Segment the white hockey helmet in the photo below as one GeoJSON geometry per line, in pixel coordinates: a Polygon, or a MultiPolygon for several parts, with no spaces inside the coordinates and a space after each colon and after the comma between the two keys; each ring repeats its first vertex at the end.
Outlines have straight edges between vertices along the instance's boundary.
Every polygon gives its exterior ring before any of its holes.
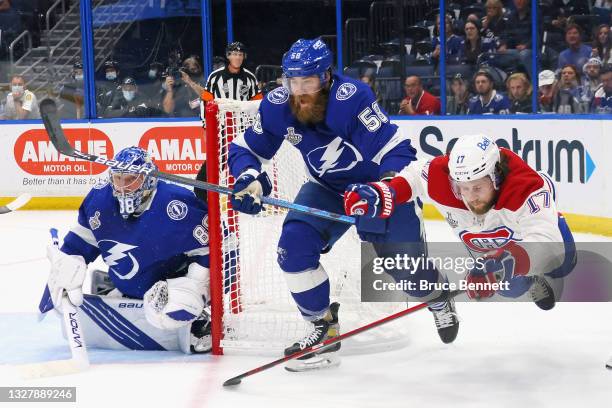
{"type": "Polygon", "coordinates": [[[462,182],[476,180],[484,177],[489,176],[493,182],[495,188],[499,188],[499,181],[495,171],[496,165],[500,160],[500,151],[494,140],[480,133],[475,135],[466,135],[459,138],[455,144],[449,156],[449,170],[451,179],[456,182],[462,182]]]}

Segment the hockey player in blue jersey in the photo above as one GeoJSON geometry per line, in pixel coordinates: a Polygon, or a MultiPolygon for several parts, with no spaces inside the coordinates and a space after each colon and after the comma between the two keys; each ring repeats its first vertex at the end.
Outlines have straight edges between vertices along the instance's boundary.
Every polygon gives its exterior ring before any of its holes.
{"type": "MultiPolygon", "coordinates": [[[[370,183],[363,192],[388,203],[394,192],[378,181],[391,177],[415,159],[415,150],[376,102],[376,97],[366,84],[332,73],[332,55],[323,41],[299,39],[283,57],[284,86],[271,91],[262,102],[253,125],[233,141],[229,150],[229,169],[236,180],[231,201],[234,210],[256,215],[262,209],[260,198],[269,194],[272,188],[266,173],[261,171],[261,162],[273,157],[285,140],[300,150],[311,180],[302,186],[294,202],[338,213],[343,213],[343,194],[354,183],[370,183]]],[[[338,333],[338,303],[330,303],[330,287],[327,274],[319,262],[320,257],[349,229],[348,225],[290,211],[285,220],[277,249],[279,265],[284,272],[288,286],[302,316],[313,323],[313,331],[284,351],[289,354],[321,342],[338,333]]],[[[413,203],[396,209],[394,215],[385,221],[380,231],[372,232],[367,223],[373,218],[371,213],[357,218],[357,231],[362,239],[373,243],[378,256],[392,256],[405,251],[404,242],[420,243],[420,251],[425,252],[420,206],[413,203]]],[[[452,300],[430,305],[440,336],[445,343],[452,342],[457,335],[458,321],[452,300]]],[[[430,282],[444,281],[436,269],[428,269],[407,277],[396,270],[390,273],[397,280],[426,280],[430,282]]],[[[429,300],[441,293],[416,290],[407,292],[413,299],[429,300]]]]}
{"type": "MultiPolygon", "coordinates": [[[[209,275],[207,206],[188,189],[159,180],[152,176],[111,168],[107,182],[95,186],[85,198],[79,210],[78,222],[65,237],[61,250],[54,246],[48,247],[48,255],[52,265],[48,285],[53,305],[59,305],[64,289],[73,304],[81,307],[91,328],[85,327],[88,345],[119,346],[130,349],[168,349],[167,345],[157,339],[169,337],[168,332],[182,331],[186,340],[180,349],[186,352],[208,352],[211,346],[209,321],[204,309],[209,296],[209,275]],[[106,297],[83,297],[83,286],[87,265],[93,262],[100,255],[108,267],[108,274],[95,270],[92,281],[94,289],[109,286],[102,281],[110,282],[112,290],[106,297]],[[144,316],[138,325],[125,319],[125,308],[130,308],[144,316]],[[110,325],[102,315],[121,321],[128,329],[122,332],[119,325],[110,325]],[[120,304],[109,300],[121,298],[120,304]]],[[[114,159],[123,163],[138,165],[152,162],[147,152],[137,147],[128,147],[117,153],[114,159]]],[[[139,316],[132,314],[132,320],[138,320],[139,316]]]]}

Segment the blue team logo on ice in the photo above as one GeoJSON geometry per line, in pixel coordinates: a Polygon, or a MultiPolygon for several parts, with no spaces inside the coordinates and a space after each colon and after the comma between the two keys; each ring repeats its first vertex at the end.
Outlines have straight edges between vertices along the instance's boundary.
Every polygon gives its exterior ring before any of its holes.
{"type": "Polygon", "coordinates": [[[172,200],[167,206],[167,214],[172,220],[179,221],[185,218],[187,214],[188,210],[187,205],[181,201],[177,200],[172,200]]]}
{"type": "Polygon", "coordinates": [[[99,243],[103,258],[105,262],[109,267],[110,272],[114,273],[120,280],[128,280],[134,277],[139,272],[139,264],[135,257],[130,252],[130,251],[139,247],[121,243],[113,240],[101,240],[99,243]],[[103,249],[109,245],[104,243],[110,243],[112,246],[108,249],[103,249]],[[129,271],[126,273],[123,271],[129,271]]]}
{"type": "Polygon", "coordinates": [[[355,85],[351,83],[344,83],[339,86],[339,87],[336,94],[336,99],[340,101],[346,100],[350,98],[352,95],[356,93],[357,89],[355,85]]]}
{"type": "Polygon", "coordinates": [[[326,173],[332,173],[344,171],[348,171],[355,167],[363,158],[359,151],[353,146],[338,136],[332,142],[325,146],[320,147],[310,151],[307,155],[308,164],[312,170],[316,173],[318,177],[322,177],[326,173]]]}
{"type": "Polygon", "coordinates": [[[286,102],[289,98],[289,93],[287,89],[283,87],[279,87],[269,92],[267,96],[268,100],[272,103],[277,104],[282,104],[286,102]]]}

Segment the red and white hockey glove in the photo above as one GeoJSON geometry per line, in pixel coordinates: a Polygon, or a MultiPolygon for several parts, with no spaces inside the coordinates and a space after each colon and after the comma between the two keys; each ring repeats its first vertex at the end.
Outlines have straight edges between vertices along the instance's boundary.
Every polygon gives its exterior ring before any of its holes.
{"type": "Polygon", "coordinates": [[[470,271],[466,278],[468,286],[467,292],[468,298],[478,300],[492,297],[496,292],[492,284],[507,282],[511,280],[514,276],[515,260],[510,252],[502,250],[495,250],[487,254],[482,260],[482,268],[476,268],[470,271]],[[471,285],[476,283],[476,286],[471,285]]]}
{"type": "Polygon", "coordinates": [[[395,190],[389,183],[381,181],[365,184],[350,184],[344,194],[344,206],[346,215],[352,215],[370,217],[386,218],[390,217],[393,212],[395,205],[395,190]]]}

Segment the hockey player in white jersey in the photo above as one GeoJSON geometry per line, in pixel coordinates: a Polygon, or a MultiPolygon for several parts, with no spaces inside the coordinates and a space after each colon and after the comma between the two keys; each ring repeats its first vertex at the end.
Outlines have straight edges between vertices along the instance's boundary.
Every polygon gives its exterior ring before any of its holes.
{"type": "Polygon", "coordinates": [[[209,352],[211,347],[209,320],[205,308],[209,295],[207,206],[188,189],[159,180],[154,177],[125,170],[130,165],[152,164],[149,154],[139,147],[128,147],[117,153],[114,159],[127,165],[122,168],[110,168],[107,182],[95,186],[85,198],[79,210],[78,222],[65,237],[61,249],[54,245],[48,248],[51,270],[48,282],[48,296],[44,296],[40,307],[41,313],[61,305],[61,297],[65,290],[71,302],[83,311],[83,326],[88,345],[104,348],[147,350],[181,350],[185,352],[209,352]],[[92,295],[83,295],[83,286],[87,268],[100,255],[108,267],[108,273],[94,270],[92,278],[92,295]]]}
{"type": "MultiPolygon", "coordinates": [[[[554,281],[570,273],[576,261],[574,240],[564,218],[556,209],[554,185],[548,177],[533,170],[519,157],[510,150],[498,147],[492,139],[483,135],[468,135],[459,138],[449,154],[437,157],[420,166],[408,166],[387,184],[394,197],[394,204],[409,201],[420,195],[429,197],[473,256],[483,258],[483,267],[470,271],[466,278],[468,284],[479,284],[468,288],[468,297],[478,299],[488,298],[496,294],[493,283],[507,283],[508,290],[498,290],[499,295],[516,298],[528,292],[539,307],[547,311],[555,305],[554,281]]],[[[356,184],[345,195],[345,212],[350,215],[359,212],[373,213],[381,205],[370,185],[356,184]]]]}

